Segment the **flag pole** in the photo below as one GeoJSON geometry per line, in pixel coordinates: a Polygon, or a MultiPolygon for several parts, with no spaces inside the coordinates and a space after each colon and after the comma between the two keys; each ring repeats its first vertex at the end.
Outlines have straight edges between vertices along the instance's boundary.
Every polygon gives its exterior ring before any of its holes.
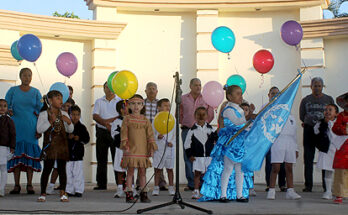
{"type": "MultiPolygon", "coordinates": [[[[306,72],[306,68],[305,68],[301,71],[300,72],[298,68],[298,74],[283,90],[277,95],[266,105],[256,114],[256,117],[264,110],[270,105],[274,103],[274,101],[284,93],[290,86],[306,72]]],[[[252,123],[252,120],[249,120],[235,135],[231,137],[227,143],[224,145],[227,146],[243,131],[252,123]]]]}

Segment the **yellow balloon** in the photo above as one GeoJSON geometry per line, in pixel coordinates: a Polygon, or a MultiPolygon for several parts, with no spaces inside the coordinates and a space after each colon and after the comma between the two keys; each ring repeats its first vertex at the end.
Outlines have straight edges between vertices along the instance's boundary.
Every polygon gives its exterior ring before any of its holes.
{"type": "Polygon", "coordinates": [[[117,95],[121,98],[124,99],[128,99],[132,97],[137,91],[138,87],[138,82],[136,76],[131,72],[127,70],[122,70],[116,74],[112,80],[111,86],[112,84],[112,89],[115,93],[117,95]]]}
{"type": "Polygon", "coordinates": [[[154,121],[154,126],[157,131],[161,134],[163,135],[168,133],[173,129],[175,124],[175,120],[173,116],[173,115],[168,112],[160,112],[155,116],[154,121]]]}

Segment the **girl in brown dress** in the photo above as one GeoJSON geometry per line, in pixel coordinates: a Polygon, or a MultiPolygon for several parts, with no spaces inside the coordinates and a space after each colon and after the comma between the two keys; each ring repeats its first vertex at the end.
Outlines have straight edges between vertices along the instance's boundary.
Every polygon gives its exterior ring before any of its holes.
{"type": "Polygon", "coordinates": [[[63,202],[68,202],[68,197],[65,192],[66,182],[66,161],[69,160],[69,155],[67,137],[66,133],[72,133],[74,128],[72,124],[68,114],[64,111],[60,110],[63,103],[62,100],[62,94],[58,91],[52,90],[47,95],[49,107],[47,110],[41,112],[38,119],[37,126],[37,133],[44,133],[43,150],[40,158],[44,160],[44,166],[43,171],[41,177],[41,194],[38,199],[39,202],[46,202],[46,189],[49,177],[50,174],[54,166],[55,160],[57,160],[58,172],[60,180],[60,200],[63,202]]]}
{"type": "Polygon", "coordinates": [[[144,188],[146,183],[146,168],[152,167],[149,157],[152,156],[154,151],[157,150],[157,146],[155,142],[151,123],[144,115],[144,101],[141,95],[135,94],[129,101],[129,115],[125,116],[122,124],[121,131],[121,144],[120,148],[124,151],[123,155],[123,159],[121,165],[122,168],[127,168],[127,177],[126,200],[127,203],[132,203],[136,201],[133,197],[132,186],[132,181],[134,173],[134,169],[137,167],[140,181],[140,191],[141,189],[140,198],[141,202],[151,202],[147,195],[148,188],[144,188]]]}

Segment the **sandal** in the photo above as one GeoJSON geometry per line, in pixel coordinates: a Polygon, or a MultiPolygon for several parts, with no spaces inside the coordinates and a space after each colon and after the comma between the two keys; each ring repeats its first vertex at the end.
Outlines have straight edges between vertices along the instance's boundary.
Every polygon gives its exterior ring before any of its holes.
{"type": "Polygon", "coordinates": [[[46,202],[46,194],[42,194],[38,197],[37,202],[46,202]]]}
{"type": "Polygon", "coordinates": [[[27,185],[26,190],[27,190],[27,194],[35,194],[35,192],[32,185],[27,185]]]}
{"type": "Polygon", "coordinates": [[[69,202],[68,196],[66,192],[65,191],[61,191],[60,201],[63,202],[69,202]]]}
{"type": "Polygon", "coordinates": [[[9,194],[19,194],[21,190],[21,186],[19,185],[15,185],[13,190],[10,191],[9,194]]]}

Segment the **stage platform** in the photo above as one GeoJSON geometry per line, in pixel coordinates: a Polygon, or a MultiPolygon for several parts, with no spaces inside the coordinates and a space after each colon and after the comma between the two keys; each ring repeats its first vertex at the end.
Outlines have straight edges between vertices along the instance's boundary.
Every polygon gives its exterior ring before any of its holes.
{"type": "MultiPolygon", "coordinates": [[[[39,192],[39,185],[34,186],[37,194],[33,195],[29,195],[25,194],[25,186],[22,186],[22,192],[18,195],[10,195],[8,194],[4,197],[0,197],[0,214],[19,213],[49,213],[49,211],[35,211],[38,210],[49,210],[56,211],[55,213],[60,214],[67,212],[71,214],[85,214],[83,213],[101,214],[104,210],[108,214],[136,214],[136,210],[148,207],[171,201],[172,197],[168,195],[168,191],[161,191],[160,196],[153,197],[149,192],[152,203],[148,204],[138,203],[128,211],[121,213],[117,212],[131,206],[125,202],[125,198],[117,199],[112,197],[117,187],[110,185],[107,191],[93,191],[94,184],[86,184],[86,190],[82,198],[71,197],[69,203],[60,203],[58,194],[48,196],[46,203],[40,203],[36,202],[39,192]]],[[[184,192],[181,185],[181,194],[184,201],[206,209],[212,210],[214,214],[260,214],[264,215],[269,214],[321,214],[340,215],[347,214],[348,208],[348,199],[344,200],[344,204],[338,205],[332,204],[332,200],[325,200],[321,199],[321,187],[316,186],[312,193],[306,193],[300,192],[302,189],[302,185],[298,185],[294,188],[302,196],[302,200],[285,200],[285,192],[277,192],[276,196],[276,200],[266,200],[265,185],[256,185],[257,196],[251,197],[249,203],[243,203],[231,202],[227,203],[211,202],[207,202],[201,203],[191,199],[191,192],[184,192]]],[[[181,209],[177,204],[164,208],[144,213],[145,214],[205,214],[189,208],[181,209]]],[[[6,194],[14,186],[8,184],[6,188],[6,194]]]]}

